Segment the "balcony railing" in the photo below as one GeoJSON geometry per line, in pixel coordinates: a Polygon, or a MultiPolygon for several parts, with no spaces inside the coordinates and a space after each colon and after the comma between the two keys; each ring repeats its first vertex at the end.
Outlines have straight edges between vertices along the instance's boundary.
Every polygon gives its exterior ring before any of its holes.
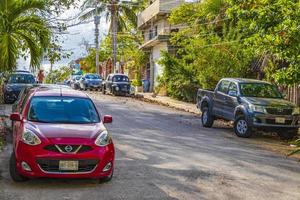
{"type": "Polygon", "coordinates": [[[171,10],[177,7],[182,3],[186,1],[184,0],[156,0],[148,7],[138,15],[138,27],[140,27],[144,25],[144,24],[148,22],[154,17],[160,14],[166,14],[171,12],[171,10]]]}

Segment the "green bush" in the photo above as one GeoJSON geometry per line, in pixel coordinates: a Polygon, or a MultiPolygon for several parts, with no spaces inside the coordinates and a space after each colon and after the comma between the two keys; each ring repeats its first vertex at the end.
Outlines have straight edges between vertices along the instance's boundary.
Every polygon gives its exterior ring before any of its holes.
{"type": "Polygon", "coordinates": [[[134,79],[132,82],[132,86],[137,86],[135,87],[139,86],[142,86],[142,81],[139,79],[134,79]]]}
{"type": "Polygon", "coordinates": [[[300,139],[298,139],[294,141],[289,144],[294,145],[297,147],[294,151],[290,152],[287,156],[291,156],[297,154],[299,154],[300,152],[300,139]]]}

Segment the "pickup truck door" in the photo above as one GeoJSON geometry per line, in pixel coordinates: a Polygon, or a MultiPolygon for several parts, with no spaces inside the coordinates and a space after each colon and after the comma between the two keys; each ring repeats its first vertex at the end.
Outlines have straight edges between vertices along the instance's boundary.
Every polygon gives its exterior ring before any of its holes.
{"type": "Polygon", "coordinates": [[[225,80],[224,80],[220,82],[217,87],[214,96],[214,100],[213,111],[214,115],[218,116],[219,117],[224,118],[224,103],[226,99],[226,94],[227,96],[228,89],[230,82],[231,81],[225,80]]]}
{"type": "Polygon", "coordinates": [[[238,97],[238,88],[236,84],[236,83],[231,82],[229,86],[228,92],[226,96],[225,95],[224,110],[224,118],[228,119],[233,121],[235,117],[234,114],[235,108],[239,105],[237,95],[238,97]]]}

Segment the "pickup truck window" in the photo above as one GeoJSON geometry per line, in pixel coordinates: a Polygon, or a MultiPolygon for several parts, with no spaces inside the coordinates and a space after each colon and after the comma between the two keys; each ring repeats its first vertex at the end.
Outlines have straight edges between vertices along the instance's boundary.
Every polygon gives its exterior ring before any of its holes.
{"type": "Polygon", "coordinates": [[[219,84],[218,91],[223,93],[226,94],[227,94],[230,83],[230,81],[224,80],[219,84]]]}
{"type": "Polygon", "coordinates": [[[236,84],[235,83],[231,83],[229,87],[228,91],[231,91],[238,92],[238,89],[236,84]]]}
{"type": "Polygon", "coordinates": [[[264,83],[241,83],[240,85],[241,95],[245,97],[251,97],[270,98],[283,98],[282,94],[280,93],[276,87],[270,84],[264,83]]]}

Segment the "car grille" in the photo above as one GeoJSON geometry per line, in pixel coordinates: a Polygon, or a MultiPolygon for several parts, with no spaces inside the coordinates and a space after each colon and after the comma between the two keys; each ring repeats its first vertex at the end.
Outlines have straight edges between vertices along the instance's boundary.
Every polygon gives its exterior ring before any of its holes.
{"type": "Polygon", "coordinates": [[[269,114],[276,115],[292,115],[293,109],[289,108],[266,108],[266,110],[269,114]]]}
{"type": "Polygon", "coordinates": [[[79,160],[78,170],[76,171],[63,171],[59,170],[59,161],[61,160],[43,159],[39,159],[36,161],[42,170],[46,172],[53,173],[81,173],[90,172],[94,170],[98,163],[98,160],[79,160]]]}
{"type": "Polygon", "coordinates": [[[275,119],[266,119],[266,123],[269,124],[278,125],[276,124],[281,125],[291,125],[292,124],[292,120],[285,120],[285,123],[284,124],[280,124],[275,122],[275,119]]]}
{"type": "Polygon", "coordinates": [[[46,150],[55,152],[70,153],[82,153],[87,152],[93,150],[93,148],[89,146],[86,145],[48,145],[43,148],[46,150]],[[70,146],[72,150],[71,151],[67,151],[66,148],[68,146],[69,148],[70,146]]]}

